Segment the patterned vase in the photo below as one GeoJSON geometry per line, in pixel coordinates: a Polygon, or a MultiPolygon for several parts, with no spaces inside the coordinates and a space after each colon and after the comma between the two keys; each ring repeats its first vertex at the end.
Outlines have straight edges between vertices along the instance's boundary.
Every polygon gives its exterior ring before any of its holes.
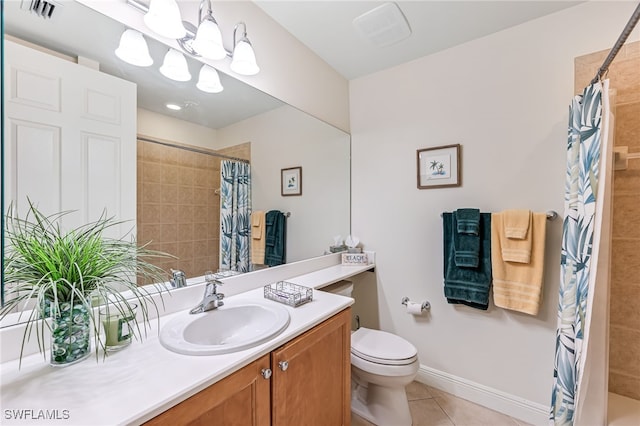
{"type": "Polygon", "coordinates": [[[53,366],[65,366],[73,364],[82,360],[89,356],[91,351],[91,318],[87,307],[81,303],[73,304],[64,302],[59,305],[59,309],[52,311],[51,342],[51,351],[50,364],[53,366]]]}

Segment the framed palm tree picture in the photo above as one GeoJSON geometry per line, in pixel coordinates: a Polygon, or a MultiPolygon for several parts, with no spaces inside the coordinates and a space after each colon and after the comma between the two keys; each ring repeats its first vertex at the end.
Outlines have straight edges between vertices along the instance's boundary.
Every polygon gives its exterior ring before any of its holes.
{"type": "Polygon", "coordinates": [[[461,146],[460,144],[449,145],[422,149],[417,150],[417,185],[418,189],[428,189],[461,186],[461,158],[460,154],[461,146]]]}
{"type": "Polygon", "coordinates": [[[281,169],[281,196],[297,196],[302,195],[302,167],[294,167],[292,168],[281,169]]]}

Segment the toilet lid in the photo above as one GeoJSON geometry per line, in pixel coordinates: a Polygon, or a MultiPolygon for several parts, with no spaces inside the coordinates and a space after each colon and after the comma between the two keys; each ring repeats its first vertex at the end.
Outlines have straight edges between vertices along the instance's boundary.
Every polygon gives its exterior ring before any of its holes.
{"type": "Polygon", "coordinates": [[[352,354],[369,361],[389,365],[399,365],[411,363],[416,359],[417,349],[410,343],[404,339],[396,335],[382,331],[364,328],[360,328],[351,335],[351,350],[352,354]]]}

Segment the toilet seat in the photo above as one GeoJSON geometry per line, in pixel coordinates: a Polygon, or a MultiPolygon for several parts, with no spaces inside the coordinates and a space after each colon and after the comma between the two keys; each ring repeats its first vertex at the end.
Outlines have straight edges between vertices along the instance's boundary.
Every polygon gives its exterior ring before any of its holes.
{"type": "Polygon", "coordinates": [[[369,329],[363,327],[354,332],[351,337],[351,351],[352,357],[356,357],[373,363],[392,366],[396,365],[399,366],[411,364],[417,360],[417,349],[410,343],[404,339],[393,334],[382,331],[369,329]]]}

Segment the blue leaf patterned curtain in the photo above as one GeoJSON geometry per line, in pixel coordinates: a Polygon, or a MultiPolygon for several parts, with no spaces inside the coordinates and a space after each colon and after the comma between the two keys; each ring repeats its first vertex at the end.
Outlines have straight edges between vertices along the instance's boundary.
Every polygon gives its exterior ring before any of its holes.
{"type": "Polygon", "coordinates": [[[220,217],[220,269],[244,272],[248,272],[250,267],[250,227],[251,205],[251,193],[250,164],[241,162],[221,160],[220,217]]]}
{"type": "Polygon", "coordinates": [[[594,280],[590,278],[591,269],[596,260],[592,258],[592,249],[595,220],[595,213],[601,152],[602,102],[602,87],[599,82],[586,88],[582,95],[574,97],[570,110],[568,137],[567,168],[565,187],[564,217],[561,256],[561,275],[559,294],[558,317],[554,371],[554,383],[552,395],[550,418],[554,425],[573,425],[576,412],[577,392],[580,377],[583,352],[583,340],[588,330],[585,329],[591,310],[587,304],[589,292],[592,291],[594,280]]]}

